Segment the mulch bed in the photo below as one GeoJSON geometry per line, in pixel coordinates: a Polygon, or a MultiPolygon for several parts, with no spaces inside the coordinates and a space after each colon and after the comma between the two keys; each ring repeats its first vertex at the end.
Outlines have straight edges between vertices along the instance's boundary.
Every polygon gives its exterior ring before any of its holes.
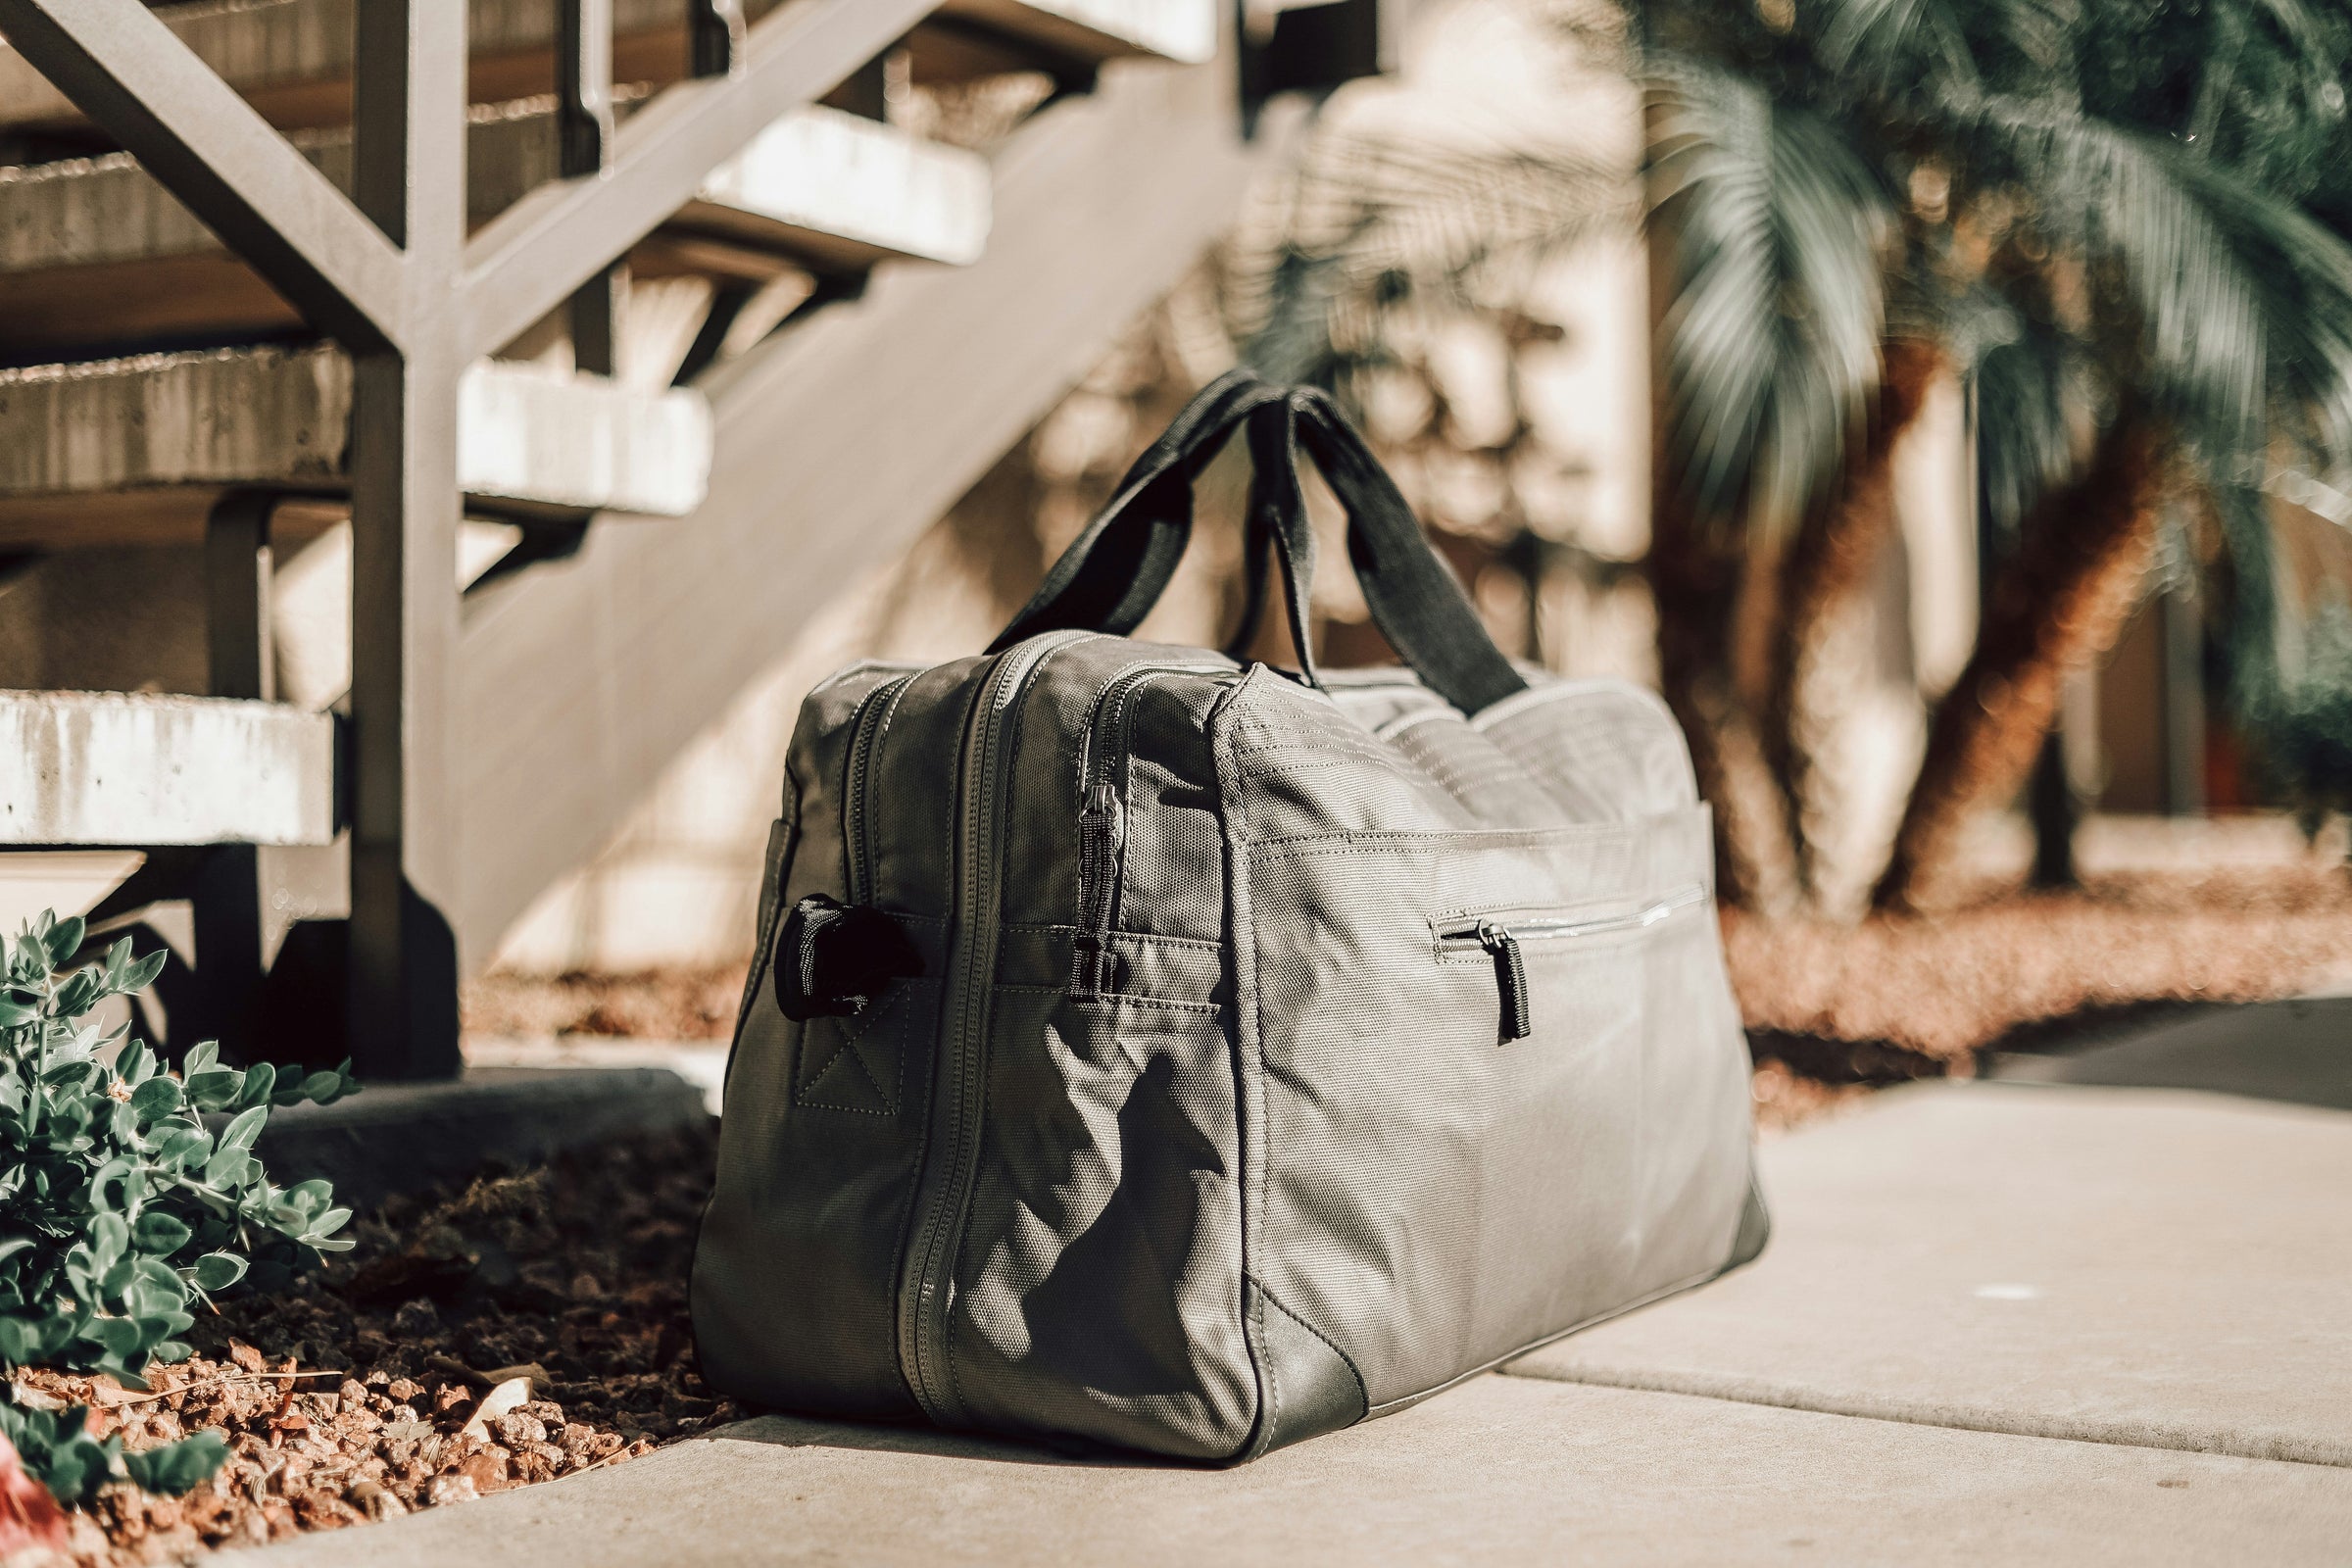
{"type": "Polygon", "coordinates": [[[1757,1057],[1825,1084],[1883,1083],[1923,1076],[1970,1074],[1987,1051],[2063,1049],[2070,1037],[2121,1016],[2205,1004],[2268,1001],[2352,977],[2352,873],[2328,854],[2311,854],[2245,863],[2125,866],[2088,872],[2080,890],[2038,895],[1991,882],[1950,911],[1931,918],[1870,920],[1857,925],[1726,917],[1727,956],[1757,1057]]]}
{"type": "Polygon", "coordinates": [[[678,1040],[725,1038],[733,1027],[748,966],[740,964],[702,967],[682,966],[628,973],[574,972],[549,976],[499,972],[476,979],[464,989],[465,1029],[473,1034],[508,1037],[580,1036],[678,1040]]]}
{"type": "Polygon", "coordinates": [[[207,1547],[260,1543],[462,1501],[523,1484],[611,1465],[740,1416],[702,1385],[692,1366],[686,1290],[695,1231],[713,1168],[714,1135],[707,1131],[612,1145],[519,1174],[490,1174],[458,1191],[395,1200],[355,1226],[358,1245],[284,1293],[227,1301],[189,1333],[199,1356],[150,1375],[155,1398],[125,1392],[109,1381],[31,1371],[16,1374],[17,1398],[92,1404],[101,1432],[121,1431],[133,1450],[208,1427],[228,1435],[232,1453],[219,1478],[177,1500],[111,1488],[94,1516],[76,1516],[73,1562],[91,1568],[183,1560],[207,1547]],[[519,1374],[532,1377],[531,1399],[464,1434],[489,1389],[519,1374]]]}

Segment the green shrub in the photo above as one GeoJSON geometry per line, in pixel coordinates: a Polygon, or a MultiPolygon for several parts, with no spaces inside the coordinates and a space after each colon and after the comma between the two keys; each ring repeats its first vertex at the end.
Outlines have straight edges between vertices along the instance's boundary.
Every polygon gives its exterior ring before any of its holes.
{"type": "MultiPolygon", "coordinates": [[[[271,1107],[309,1100],[324,1104],[356,1090],[347,1067],[280,1080],[273,1066],[221,1067],[213,1043],[195,1046],[173,1074],[125,1027],[109,1033],[84,1020],[103,1001],[142,991],[162,968],[164,953],[135,959],[124,938],[98,963],[68,969],[84,939],[84,921],[44,914],[7,946],[0,969],[0,1371],[32,1365],[107,1375],[138,1388],[150,1363],[185,1360],[193,1351],[176,1337],[192,1324],[189,1305],[238,1284],[253,1269],[258,1284],[315,1255],[352,1246],[337,1234],[349,1217],[322,1179],[276,1189],[251,1150],[271,1107]]],[[[108,1479],[126,1479],[151,1490],[181,1493],[215,1473],[226,1449],[215,1433],[133,1456],[85,1436],[82,1410],[45,1414],[0,1402],[0,1429],[62,1503],[82,1503],[108,1479]]]]}

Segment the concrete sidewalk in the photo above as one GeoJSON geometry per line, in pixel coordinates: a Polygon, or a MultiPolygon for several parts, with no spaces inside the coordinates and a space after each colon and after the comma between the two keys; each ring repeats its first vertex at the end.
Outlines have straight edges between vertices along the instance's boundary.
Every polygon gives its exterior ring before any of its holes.
{"type": "MultiPolygon", "coordinates": [[[[1760,1160],[1778,1230],[1762,1261],[1724,1281],[1595,1329],[1409,1411],[1224,1472],[1117,1460],[1078,1461],[1007,1444],[767,1417],[614,1469],[248,1555],[258,1568],[494,1560],[578,1565],[799,1563],[1610,1563],[2352,1562],[2352,1120],[2276,1081],[2249,1093],[1990,1083],[1911,1087],[1764,1147],[1760,1160]]],[[[2117,1063],[2076,1057],[2081,1074],[2130,1082],[2150,1058],[2199,1082],[2264,1043],[2278,1016],[2247,1009],[2196,1019],[2196,1049],[2125,1041],[2117,1063]]],[[[2315,1024],[2286,1051],[2324,1077],[2340,1069],[2352,1033],[2315,1024]]]]}

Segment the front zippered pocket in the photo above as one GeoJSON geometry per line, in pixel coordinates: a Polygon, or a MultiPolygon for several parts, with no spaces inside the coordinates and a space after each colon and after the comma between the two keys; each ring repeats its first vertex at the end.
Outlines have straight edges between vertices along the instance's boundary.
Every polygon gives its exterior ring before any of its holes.
{"type": "Polygon", "coordinates": [[[1115,987],[1111,946],[1126,833],[1125,801],[1135,701],[1148,683],[1170,674],[1192,674],[1226,683],[1239,678],[1239,671],[1201,664],[1171,662],[1134,666],[1122,671],[1104,687],[1094,707],[1082,767],[1084,778],[1078,821],[1079,836],[1077,918],[1068,994],[1075,1002],[1095,1003],[1115,987]]]}
{"type": "Polygon", "coordinates": [[[842,815],[844,834],[845,903],[854,906],[867,902],[873,885],[868,824],[871,819],[870,793],[874,755],[891,712],[915,676],[913,671],[877,684],[860,702],[855,713],[844,768],[842,815]]]}
{"type": "Polygon", "coordinates": [[[1523,947],[1636,932],[1653,926],[1705,902],[1707,890],[1696,882],[1674,889],[1639,908],[1572,918],[1511,911],[1453,917],[1440,923],[1436,932],[1441,953],[1481,949],[1494,960],[1500,1009],[1500,1037],[1506,1043],[1527,1038],[1534,1029],[1523,947]]]}

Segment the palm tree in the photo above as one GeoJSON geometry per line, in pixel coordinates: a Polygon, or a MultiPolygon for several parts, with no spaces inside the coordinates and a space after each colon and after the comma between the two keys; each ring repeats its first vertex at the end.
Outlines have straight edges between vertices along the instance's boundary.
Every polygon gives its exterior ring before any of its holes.
{"type": "MultiPolygon", "coordinates": [[[[1658,333],[1656,485],[1647,573],[1657,602],[1661,678],[1720,815],[1722,891],[1736,903],[1758,890],[1757,845],[1786,838],[1805,865],[1812,769],[1801,741],[1806,665],[1826,618],[1852,591],[1891,526],[1890,461],[1935,377],[1950,369],[1973,384],[1984,492],[2002,538],[1976,655],[1935,713],[1928,752],[1875,903],[1903,909],[1928,897],[1963,819],[2013,795],[2053,714],[2062,675],[2110,646],[2132,607],[2163,512],[2186,492],[2219,522],[2230,547],[2237,642],[2258,671],[2277,645],[2260,484],[2278,461],[2337,474],[2352,452],[2352,249],[2312,213],[2352,217],[2352,174],[2342,166],[2345,0],[2214,0],[2193,16],[2137,0],[1765,0],[1750,7],[1668,1],[1645,11],[1649,199],[1658,333]],[[1778,784],[1780,810],[1758,812],[1731,775],[1759,756],[1778,784]],[[1759,667],[1736,645],[1735,626],[1770,626],[1759,667]]],[[[1255,356],[1272,370],[1341,381],[1379,359],[1383,313],[1398,299],[1435,292],[1518,246],[1555,242],[1611,210],[1609,172],[1562,159],[1342,147],[1304,179],[1322,226],[1263,270],[1255,356]]],[[[2313,712],[2280,675],[2240,681],[2245,708],[2313,712]]]]}
{"type": "MultiPolygon", "coordinates": [[[[2145,9],[2123,1],[2056,8],[2026,0],[1831,0],[1808,28],[1787,6],[1728,24],[1723,8],[1660,13],[1655,59],[1715,94],[1707,155],[1776,169],[1779,139],[1838,149],[1812,161],[1867,170],[1902,212],[1900,240],[1833,318],[1809,296],[1771,302],[1750,282],[1746,312],[1678,297],[1664,354],[1674,379],[1669,451],[1695,455],[1709,432],[1757,430],[1776,402],[1843,393],[1863,415],[1812,420],[1810,454],[1763,453],[1762,472],[1817,477],[1801,499],[1738,497],[1749,530],[1796,530],[1780,571],[1780,632],[1764,725],[1800,831],[1803,767],[1792,730],[1802,661],[1813,628],[1886,526],[1884,465],[1910,412],[1921,368],[1941,355],[1976,371],[1992,488],[2006,494],[2022,541],[1997,571],[1977,652],[1939,710],[1876,904],[1897,909],[1918,901],[1970,810],[2013,794],[2054,713],[2061,675],[2111,645],[2132,604],[2176,459],[2230,509],[2279,439],[2332,466],[2348,452],[2338,410],[2352,381],[2352,254],[2263,178],[2330,113],[2335,30],[2283,0],[2218,5],[2206,12],[2204,49],[2173,24],[2150,50],[2145,9]],[[1890,321],[1866,377],[1853,376],[1853,337],[1877,311],[1890,321]],[[1906,301],[1907,332],[1883,301],[1906,301]],[[1714,322],[1712,342],[1683,326],[1714,322]]],[[[1822,220],[1822,192],[1869,189],[1849,173],[1838,181],[1676,190],[1684,211],[1664,210],[1677,251],[1811,245],[1827,254],[1785,270],[1861,275],[1854,223],[1822,220]]],[[[1719,488],[1740,464],[1717,462],[1696,471],[1719,488]]],[[[1704,290],[1705,268],[1685,264],[1680,273],[1704,290]]]]}

